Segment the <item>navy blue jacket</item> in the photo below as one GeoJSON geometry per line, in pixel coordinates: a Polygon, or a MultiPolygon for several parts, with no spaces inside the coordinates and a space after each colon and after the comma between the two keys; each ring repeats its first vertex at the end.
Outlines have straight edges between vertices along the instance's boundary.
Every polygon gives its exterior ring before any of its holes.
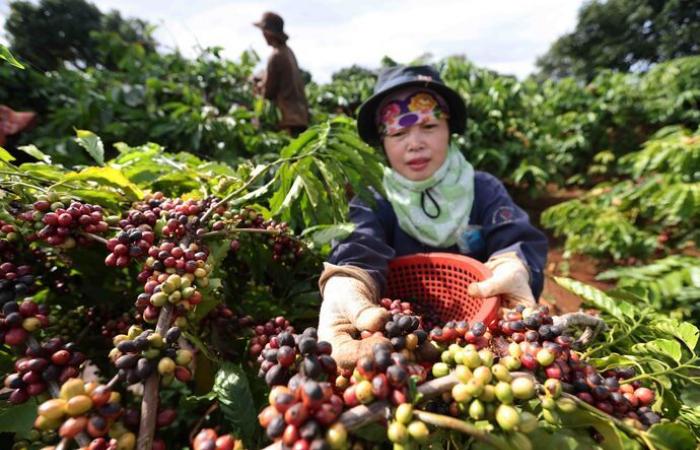
{"type": "MultiPolygon", "coordinates": [[[[547,240],[544,234],[531,224],[526,213],[513,202],[502,183],[489,173],[475,171],[475,197],[469,221],[476,231],[474,245],[470,245],[470,252],[466,255],[483,262],[493,255],[514,251],[530,270],[530,284],[535,298],[539,297],[543,287],[543,270],[547,254],[547,240]]],[[[345,240],[335,244],[328,261],[337,265],[350,265],[367,270],[379,284],[383,292],[386,286],[387,262],[396,257],[415,253],[434,252],[460,253],[458,247],[438,248],[425,245],[409,235],[400,228],[393,208],[389,201],[375,193],[376,203],[373,209],[356,197],[350,203],[350,220],[357,226],[345,240]]]]}

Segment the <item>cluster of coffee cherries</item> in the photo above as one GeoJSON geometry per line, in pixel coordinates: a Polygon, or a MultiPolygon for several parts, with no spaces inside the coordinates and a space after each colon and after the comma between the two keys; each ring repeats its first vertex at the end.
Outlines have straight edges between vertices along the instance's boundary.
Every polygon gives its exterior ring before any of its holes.
{"type": "Polygon", "coordinates": [[[188,367],[193,359],[193,353],[190,349],[178,348],[177,342],[181,334],[179,327],[171,327],[164,337],[152,330],[143,330],[139,327],[131,326],[127,335],[117,335],[113,340],[115,347],[110,353],[110,358],[114,363],[119,372],[119,378],[130,384],[144,382],[149,376],[157,371],[161,376],[161,384],[167,386],[175,379],[185,383],[192,379],[192,373],[188,367]]]}
{"type": "Polygon", "coordinates": [[[483,348],[488,346],[492,335],[483,322],[477,321],[470,325],[467,321],[449,321],[442,326],[433,328],[430,332],[430,340],[444,345],[445,344],[456,343],[462,345],[467,343],[475,345],[478,348],[483,348]]]}
{"type": "Polygon", "coordinates": [[[83,432],[94,439],[87,448],[97,450],[110,448],[110,440],[114,439],[117,448],[128,450],[134,448],[136,441],[136,435],[125,429],[121,423],[115,421],[121,416],[123,409],[120,403],[120,394],[113,391],[105,385],[101,385],[95,382],[86,382],[79,378],[70,378],[61,386],[59,396],[46,401],[39,405],[34,427],[40,430],[58,430],[58,435],[65,439],[73,439],[83,432]]]}
{"type": "MultiPolygon", "coordinates": [[[[13,262],[15,254],[10,259],[6,259],[4,263],[2,258],[0,258],[0,305],[13,300],[24,297],[33,293],[35,286],[36,279],[32,272],[32,266],[23,264],[18,265],[13,262]]],[[[0,240],[0,247],[2,247],[4,241],[0,240]]]]}
{"type": "Polygon", "coordinates": [[[45,445],[49,445],[56,441],[58,435],[54,430],[41,431],[36,429],[32,429],[20,438],[16,435],[15,441],[11,448],[14,450],[25,450],[29,448],[44,448],[45,445]]]}
{"type": "Polygon", "coordinates": [[[112,267],[118,267],[120,268],[127,267],[132,259],[144,259],[155,240],[155,235],[147,225],[137,228],[132,228],[119,232],[116,236],[108,240],[106,246],[109,253],[105,259],[105,265],[112,267]]]}
{"type": "Polygon", "coordinates": [[[156,234],[168,237],[179,238],[183,237],[188,230],[195,233],[199,230],[199,215],[206,211],[215,199],[211,198],[203,200],[186,200],[166,198],[162,192],[155,193],[146,195],[143,201],[134,203],[129,211],[121,218],[116,218],[112,220],[124,230],[138,228],[144,230],[154,230],[156,234]]]}
{"type": "Polygon", "coordinates": [[[21,298],[32,293],[36,281],[33,275],[31,266],[23,264],[17,260],[20,250],[17,244],[20,236],[13,225],[1,220],[0,221],[0,305],[18,298],[21,298]]]}
{"type": "Polygon", "coordinates": [[[155,193],[146,195],[143,201],[133,203],[131,209],[125,213],[123,217],[115,220],[121,229],[126,230],[137,228],[145,225],[152,229],[161,215],[161,204],[166,200],[162,192],[155,193]]]}
{"type": "MultiPolygon", "coordinates": [[[[146,295],[150,294],[148,301],[150,306],[160,308],[169,303],[178,306],[185,311],[200,303],[202,299],[202,295],[193,284],[196,280],[200,286],[207,283],[207,274],[206,270],[202,268],[203,273],[199,280],[196,275],[190,274],[186,274],[182,276],[177,274],[161,274],[155,279],[149,280],[146,295]],[[151,290],[151,286],[153,286],[152,292],[147,292],[151,290]]],[[[151,314],[144,318],[148,321],[152,320],[151,314]]]]}
{"type": "Polygon", "coordinates": [[[268,386],[284,385],[297,372],[311,379],[319,379],[324,375],[328,378],[336,377],[337,369],[337,364],[331,356],[332,349],[330,343],[323,341],[318,341],[317,333],[315,328],[307,328],[299,335],[284,331],[272,337],[257,359],[260,364],[259,376],[264,377],[268,386]]]}
{"type": "Polygon", "coordinates": [[[420,328],[427,330],[433,329],[443,322],[437,312],[431,308],[422,308],[420,303],[414,303],[398,299],[382,298],[380,301],[380,305],[386,309],[389,310],[392,315],[399,314],[419,317],[420,323],[420,328]]]}
{"type": "Polygon", "coordinates": [[[256,325],[253,329],[254,336],[250,339],[249,352],[250,356],[256,358],[260,355],[266,345],[270,342],[272,338],[284,331],[293,334],[294,330],[289,321],[282,316],[278,316],[262,324],[256,325]]]}
{"type": "Polygon", "coordinates": [[[75,344],[70,342],[66,343],[59,338],[52,338],[40,345],[27,347],[23,357],[16,360],[14,366],[16,372],[8,374],[4,381],[5,387],[12,390],[9,401],[15,404],[26,402],[31,396],[36,396],[46,391],[51,382],[63,383],[70,378],[78,376],[80,366],[86,359],[85,355],[77,349],[75,344]]]}
{"type": "Polygon", "coordinates": [[[233,359],[240,356],[244,350],[232,344],[243,337],[248,335],[254,323],[253,317],[249,315],[239,315],[232,309],[225,304],[219,303],[216,307],[209,312],[200,322],[200,335],[203,340],[210,344],[213,351],[227,359],[233,359]]]}
{"type": "Polygon", "coordinates": [[[429,435],[430,431],[425,423],[419,420],[414,420],[413,407],[410,403],[399,404],[394,412],[394,420],[389,423],[387,429],[387,435],[390,441],[397,446],[407,446],[413,443],[420,445],[428,442],[429,435]]]}
{"type": "Polygon", "coordinates": [[[271,220],[265,229],[276,231],[273,238],[268,238],[268,243],[272,249],[273,253],[272,257],[274,261],[281,263],[283,265],[292,264],[300,258],[304,251],[301,242],[293,237],[289,231],[286,223],[276,223],[271,220]]]}
{"type": "Polygon", "coordinates": [[[417,385],[426,379],[427,374],[423,366],[413,363],[403,353],[393,352],[387,345],[375,344],[372,355],[361,357],[352,371],[342,370],[335,383],[337,389],[343,390],[343,398],[346,406],[353,407],[362,404],[369,404],[376,400],[389,400],[393,405],[409,402],[409,379],[413,378],[417,385]]]}
{"type": "Polygon", "coordinates": [[[87,310],[87,316],[91,326],[99,325],[100,334],[111,341],[116,335],[127,333],[132,319],[129,314],[125,312],[120,315],[115,315],[105,312],[101,314],[93,307],[87,310]]]}
{"type": "Polygon", "coordinates": [[[558,376],[561,371],[565,388],[582,400],[594,406],[602,411],[625,421],[636,428],[643,429],[660,422],[661,418],[658,414],[652,411],[650,406],[654,403],[656,396],[654,391],[641,385],[639,381],[626,382],[626,380],[634,376],[635,372],[633,367],[627,367],[600,373],[592,366],[575,358],[571,358],[566,362],[568,368],[559,360],[557,369],[549,375],[558,376]]]}
{"type": "MultiPolygon", "coordinates": [[[[626,382],[627,379],[632,378],[635,374],[634,367],[628,367],[606,371],[601,379],[595,378],[586,380],[593,386],[593,392],[601,384],[607,387],[610,393],[609,398],[613,411],[609,413],[609,406],[606,412],[627,421],[631,425],[637,428],[645,428],[660,422],[661,417],[650,409],[656,398],[656,393],[648,387],[643,387],[639,381],[626,382]],[[595,384],[602,379],[602,383],[595,384]],[[640,422],[643,426],[639,426],[640,422]]],[[[590,398],[584,398],[581,391],[577,396],[590,403],[590,398]]]]}
{"type": "Polygon", "coordinates": [[[241,441],[235,439],[231,434],[219,435],[214,429],[208,428],[198,432],[193,441],[193,450],[243,450],[243,445],[241,441]]]}
{"type": "Polygon", "coordinates": [[[12,257],[12,252],[14,249],[14,243],[20,239],[20,235],[14,225],[5,221],[0,218],[0,258],[7,258],[12,257]]]}
{"type": "Polygon", "coordinates": [[[251,327],[254,325],[254,320],[252,316],[248,315],[240,315],[228,306],[222,303],[218,303],[200,322],[200,325],[205,328],[213,328],[222,330],[228,328],[238,330],[251,327]]]}
{"type": "Polygon", "coordinates": [[[25,343],[31,333],[41,328],[46,327],[49,323],[47,316],[49,310],[45,304],[39,305],[28,298],[21,302],[9,301],[4,304],[0,316],[0,342],[12,346],[19,346],[25,343]]]}
{"type": "Polygon", "coordinates": [[[344,408],[343,401],[334,391],[332,384],[328,382],[313,380],[299,373],[293,376],[286,386],[279,385],[274,387],[269,394],[270,405],[259,414],[258,419],[261,426],[266,429],[267,436],[272,440],[281,442],[284,448],[289,448],[293,450],[322,450],[341,449],[345,448],[347,441],[347,432],[342,424],[337,421],[344,408]]]}
{"type": "MultiPolygon", "coordinates": [[[[441,355],[441,361],[432,366],[432,375],[437,378],[453,372],[458,381],[451,391],[449,407],[449,414],[460,417],[468,416],[472,421],[489,420],[496,423],[501,429],[508,432],[515,431],[529,433],[537,429],[537,417],[528,408],[528,401],[536,397],[537,391],[537,384],[533,376],[514,377],[505,357],[497,361],[497,355],[489,348],[478,349],[474,344],[461,345],[452,343],[441,355]]],[[[561,394],[561,384],[557,386],[547,386],[558,394],[561,394]]]]}
{"type": "Polygon", "coordinates": [[[565,391],[569,392],[602,411],[621,419],[629,419],[630,424],[638,428],[643,429],[660,421],[660,416],[649,409],[649,405],[654,401],[654,392],[637,382],[626,383],[625,380],[634,376],[634,369],[629,367],[612,372],[606,376],[601,375],[596,368],[580,358],[578,353],[571,350],[573,338],[562,334],[562,330],[554,324],[547,308],[543,306],[535,309],[519,307],[505,314],[504,319],[493,325],[494,332],[509,337],[508,353],[505,357],[512,370],[524,368],[532,372],[541,371],[545,378],[560,380],[563,384],[565,391]]]}
{"type": "Polygon", "coordinates": [[[200,228],[200,215],[207,211],[214,200],[213,197],[205,200],[195,200],[167,199],[162,202],[160,206],[161,210],[159,222],[156,225],[156,230],[160,232],[164,236],[174,238],[182,238],[188,231],[194,233],[198,232],[203,233],[203,228],[200,228]]]}
{"type": "Polygon", "coordinates": [[[158,246],[152,246],[142,272],[138,276],[139,280],[145,283],[144,292],[138,296],[136,303],[137,310],[143,314],[143,318],[146,322],[153,323],[157,320],[160,308],[168,303],[175,305],[178,316],[182,316],[194,306],[201,302],[203,294],[196,288],[208,286],[211,266],[206,263],[208,253],[207,248],[194,243],[186,247],[169,242],[165,242],[158,246]]]}
{"type": "Polygon", "coordinates": [[[536,308],[526,308],[522,305],[517,306],[519,307],[505,313],[502,319],[492,322],[489,327],[493,334],[499,334],[505,336],[510,336],[511,340],[517,343],[525,341],[531,342],[548,341],[554,341],[558,337],[562,335],[562,330],[553,324],[553,318],[550,316],[548,307],[543,305],[536,308]]]}
{"type": "MultiPolygon", "coordinates": [[[[157,246],[151,247],[148,251],[148,257],[143,270],[147,277],[156,272],[163,273],[175,273],[182,274],[189,273],[194,275],[198,278],[205,278],[209,271],[206,265],[206,260],[208,256],[208,249],[204,246],[192,242],[189,246],[179,245],[172,242],[164,242],[157,246]]],[[[139,275],[145,280],[143,273],[139,275]]]]}
{"type": "MultiPolygon", "coordinates": [[[[220,218],[223,219],[233,219],[236,228],[254,229],[265,230],[270,233],[267,237],[267,243],[272,251],[272,256],[273,260],[283,265],[292,264],[300,258],[304,251],[303,245],[300,240],[296,239],[286,223],[273,220],[265,220],[261,214],[253,209],[249,208],[245,208],[238,211],[228,211],[220,218]]],[[[223,220],[220,220],[213,223],[212,228],[214,230],[224,229],[226,225],[223,220]]],[[[236,253],[240,247],[240,242],[237,238],[231,241],[231,250],[236,253]]]]}
{"type": "MultiPolygon", "coordinates": [[[[563,334],[561,329],[555,325],[547,307],[526,308],[520,306],[506,312],[502,319],[494,321],[487,327],[478,322],[469,327],[467,323],[446,324],[443,328],[431,331],[431,339],[443,348],[448,347],[442,354],[443,362],[433,365],[433,375],[438,375],[448,371],[447,364],[458,363],[457,370],[463,365],[473,373],[477,364],[486,365],[485,361],[494,359],[490,349],[494,350],[498,363],[491,367],[493,377],[503,382],[494,370],[508,378],[506,372],[524,370],[534,375],[536,384],[541,382],[547,392],[567,392],[592,405],[604,412],[628,421],[630,425],[643,429],[660,421],[660,417],[648,408],[654,399],[654,392],[636,382],[626,383],[626,379],[634,376],[633,368],[624,368],[601,375],[595,367],[581,359],[579,354],[570,348],[574,342],[571,337],[563,334]],[[466,342],[468,351],[459,350],[466,342]],[[483,353],[490,356],[478,358],[483,353]]],[[[570,408],[570,399],[562,399],[556,404],[552,401],[542,402],[546,419],[553,423],[559,423],[555,406],[563,404],[565,408],[570,408]]],[[[473,387],[459,389],[473,396],[473,387]]],[[[506,416],[517,417],[511,410],[506,416]]],[[[485,369],[479,369],[486,379],[485,369]]],[[[529,383],[518,378],[517,383],[529,383]]],[[[510,411],[506,408],[499,408],[503,411],[510,411]]],[[[497,395],[498,401],[504,401],[497,395]]]]}
{"type": "MultiPolygon", "coordinates": [[[[385,323],[383,335],[390,340],[393,350],[397,352],[402,352],[410,360],[415,360],[413,352],[419,348],[426,341],[428,334],[422,329],[420,329],[420,319],[418,316],[408,315],[401,313],[394,313],[390,319],[385,323]]],[[[362,339],[370,337],[374,334],[368,331],[363,331],[360,335],[362,339]]]]}
{"type": "Polygon", "coordinates": [[[63,248],[71,248],[77,244],[84,245],[91,241],[82,233],[99,234],[107,232],[109,227],[103,216],[102,208],[98,205],[92,205],[77,201],[73,201],[69,198],[60,198],[55,193],[48,196],[40,198],[32,204],[32,209],[19,214],[19,219],[33,224],[35,232],[27,236],[28,241],[39,239],[52,246],[59,246],[63,248]]]}

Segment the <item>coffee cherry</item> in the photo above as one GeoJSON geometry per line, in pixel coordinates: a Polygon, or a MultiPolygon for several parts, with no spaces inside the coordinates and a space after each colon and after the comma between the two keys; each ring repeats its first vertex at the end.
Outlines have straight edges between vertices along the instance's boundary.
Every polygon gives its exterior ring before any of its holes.
{"type": "Polygon", "coordinates": [[[528,377],[520,377],[514,379],[511,383],[511,387],[513,395],[516,399],[523,400],[528,400],[534,397],[535,393],[535,385],[532,379],[528,377]]]}
{"type": "Polygon", "coordinates": [[[506,404],[502,404],[497,408],[495,417],[498,424],[504,431],[511,431],[515,429],[520,423],[520,415],[518,411],[513,407],[506,404]]]}
{"type": "Polygon", "coordinates": [[[401,444],[407,442],[409,436],[408,431],[405,425],[401,423],[397,422],[392,422],[389,426],[387,430],[387,435],[390,441],[394,443],[401,444]]]}
{"type": "Polygon", "coordinates": [[[395,413],[395,417],[398,422],[407,425],[410,423],[413,417],[413,405],[406,403],[398,405],[395,413]]]}
{"type": "Polygon", "coordinates": [[[649,389],[644,387],[640,387],[634,391],[634,396],[638,399],[639,405],[643,406],[647,406],[653,402],[655,397],[654,392],[649,389]]]}

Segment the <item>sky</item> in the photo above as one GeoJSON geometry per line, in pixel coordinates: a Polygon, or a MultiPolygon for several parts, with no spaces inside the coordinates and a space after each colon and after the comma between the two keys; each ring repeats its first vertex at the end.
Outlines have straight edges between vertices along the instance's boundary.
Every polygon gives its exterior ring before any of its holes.
{"type": "MultiPolygon", "coordinates": [[[[245,50],[254,49],[262,59],[261,67],[270,51],[260,32],[252,23],[259,20],[264,11],[275,11],[285,19],[285,32],[290,36],[288,44],[293,50],[301,67],[310,72],[316,82],[328,82],[333,71],[356,64],[369,68],[377,68],[382,57],[386,55],[403,64],[429,52],[435,59],[454,54],[464,55],[478,65],[523,78],[535,70],[535,62],[559,36],[574,29],[578,11],[584,0],[323,0],[90,0],[104,12],[115,8],[125,16],[145,19],[157,26],[156,37],[166,50],[177,48],[186,55],[195,56],[197,47],[222,46],[224,56],[235,60],[245,50]]],[[[0,0],[0,22],[4,23],[8,8],[8,0],[0,0]]]]}

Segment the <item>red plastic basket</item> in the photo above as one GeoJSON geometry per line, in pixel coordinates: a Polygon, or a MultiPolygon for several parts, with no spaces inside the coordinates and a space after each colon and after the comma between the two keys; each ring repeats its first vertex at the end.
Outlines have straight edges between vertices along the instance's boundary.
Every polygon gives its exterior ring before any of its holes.
{"type": "Polygon", "coordinates": [[[444,322],[466,320],[470,322],[482,321],[487,324],[497,317],[500,301],[499,297],[478,298],[468,295],[467,288],[472,282],[481,281],[491,276],[491,271],[479,261],[459,254],[441,253],[420,253],[396,258],[390,262],[387,280],[387,296],[393,299],[398,298],[404,300],[412,299],[435,310],[444,322]]]}

